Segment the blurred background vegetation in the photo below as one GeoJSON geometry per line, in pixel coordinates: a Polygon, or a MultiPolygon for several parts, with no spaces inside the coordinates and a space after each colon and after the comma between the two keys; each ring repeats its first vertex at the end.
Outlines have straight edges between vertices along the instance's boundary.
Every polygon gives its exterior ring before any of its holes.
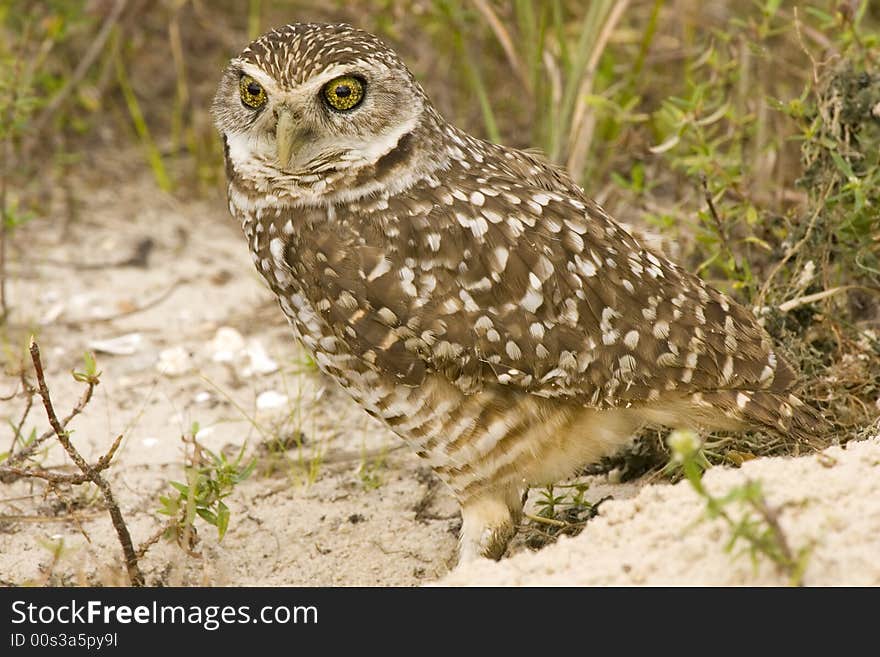
{"type": "MultiPolygon", "coordinates": [[[[675,258],[756,311],[803,371],[806,392],[835,422],[842,439],[880,414],[880,3],[876,0],[716,0],[359,0],[352,2],[276,0],[0,0],[0,282],[5,282],[6,261],[21,256],[29,218],[50,216],[60,239],[79,239],[76,226],[89,211],[89,188],[118,184],[147,173],[158,191],[182,199],[217,199],[217,221],[225,221],[222,150],[207,110],[224,63],[260,32],[287,22],[344,20],[380,35],[400,52],[443,115],[475,135],[518,147],[538,148],[567,168],[586,190],[620,220],[652,227],[666,238],[675,258]]],[[[7,316],[5,294],[0,294],[0,312],[7,316]]]]}

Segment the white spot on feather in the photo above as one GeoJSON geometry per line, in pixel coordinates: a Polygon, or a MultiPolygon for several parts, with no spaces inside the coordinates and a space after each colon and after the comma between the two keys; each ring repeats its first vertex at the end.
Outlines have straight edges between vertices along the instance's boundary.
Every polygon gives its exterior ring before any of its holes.
{"type": "Polygon", "coordinates": [[[637,364],[635,358],[628,354],[619,358],[619,363],[621,374],[626,376],[632,373],[635,369],[637,364]]]}
{"type": "Polygon", "coordinates": [[[732,356],[728,355],[725,361],[722,371],[722,384],[727,384],[731,379],[733,374],[734,364],[732,356]]]}
{"type": "Polygon", "coordinates": [[[529,312],[534,313],[543,303],[543,296],[540,291],[530,287],[520,301],[520,305],[529,312]]]}
{"type": "Polygon", "coordinates": [[[495,259],[495,269],[499,272],[503,271],[506,267],[509,255],[509,251],[506,247],[498,246],[492,251],[495,259]]]}
{"type": "Polygon", "coordinates": [[[277,264],[282,264],[284,261],[284,243],[281,239],[276,237],[271,240],[269,246],[270,252],[277,264]]]}
{"type": "Polygon", "coordinates": [[[386,258],[379,259],[379,261],[367,276],[367,281],[373,281],[391,270],[391,264],[390,260],[386,258]]]}
{"type": "Polygon", "coordinates": [[[550,202],[550,198],[547,194],[540,193],[533,195],[532,199],[541,206],[545,206],[550,202]]]}
{"type": "Polygon", "coordinates": [[[624,337],[623,343],[628,349],[632,350],[636,349],[639,341],[640,335],[637,330],[630,330],[624,337]]]}

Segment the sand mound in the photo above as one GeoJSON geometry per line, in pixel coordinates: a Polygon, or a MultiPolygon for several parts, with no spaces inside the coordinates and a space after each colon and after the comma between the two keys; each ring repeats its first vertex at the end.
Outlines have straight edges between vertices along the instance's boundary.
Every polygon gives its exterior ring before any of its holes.
{"type": "MultiPolygon", "coordinates": [[[[634,499],[605,502],[600,513],[577,538],[565,538],[537,553],[522,553],[500,562],[482,561],[461,566],[439,582],[446,585],[786,585],[789,580],[764,558],[755,566],[747,554],[736,555],[746,547],[741,541],[730,554],[724,550],[731,533],[721,520],[700,522],[706,506],[685,481],[674,485],[648,485],[634,499]]],[[[749,479],[761,481],[768,504],[780,509],[780,523],[793,549],[813,544],[803,582],[807,585],[880,585],[880,435],[872,439],[826,450],[823,454],[799,458],[768,458],[749,462],[739,469],[714,468],[705,475],[706,487],[717,496],[749,479]]],[[[731,506],[732,516],[742,516],[741,509],[731,506]]]]}

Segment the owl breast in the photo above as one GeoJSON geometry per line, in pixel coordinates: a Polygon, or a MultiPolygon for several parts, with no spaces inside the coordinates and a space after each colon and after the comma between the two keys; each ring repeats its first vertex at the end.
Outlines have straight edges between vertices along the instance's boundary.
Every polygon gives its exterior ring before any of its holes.
{"type": "Polygon", "coordinates": [[[440,376],[420,377],[420,386],[400,385],[400,376],[381,371],[376,362],[375,352],[363,337],[364,327],[340,334],[340,326],[344,319],[358,321],[358,304],[349,303],[352,314],[341,318],[339,300],[351,294],[351,281],[361,275],[363,266],[367,266],[366,278],[382,270],[387,257],[377,248],[366,244],[365,236],[332,216],[328,219],[326,209],[274,207],[242,203],[243,195],[230,193],[230,210],[241,222],[256,268],[274,293],[297,338],[313,356],[320,370],[332,378],[371,415],[382,421],[435,467],[452,470],[466,463],[471,454],[465,431],[474,427],[490,397],[494,409],[499,403],[490,392],[469,399],[440,376]],[[314,274],[333,270],[341,285],[339,289],[328,288],[326,280],[319,285],[314,274]],[[356,268],[345,256],[357,251],[362,261],[365,248],[373,257],[356,268]],[[450,451],[450,445],[459,443],[459,447],[450,451]]]}
{"type": "MultiPolygon", "coordinates": [[[[275,295],[297,338],[312,355],[319,369],[338,383],[371,414],[384,420],[391,413],[396,413],[409,394],[401,395],[396,378],[380,371],[368,345],[351,330],[352,335],[346,335],[344,325],[347,318],[340,316],[338,299],[351,293],[341,288],[336,290],[317,280],[332,270],[336,278],[349,278],[358,274],[348,270],[346,254],[363,247],[363,237],[344,222],[336,222],[332,211],[325,208],[295,208],[253,202],[243,194],[230,192],[230,210],[241,222],[256,268],[275,295]]],[[[407,412],[414,412],[424,400],[411,398],[407,412]]]]}

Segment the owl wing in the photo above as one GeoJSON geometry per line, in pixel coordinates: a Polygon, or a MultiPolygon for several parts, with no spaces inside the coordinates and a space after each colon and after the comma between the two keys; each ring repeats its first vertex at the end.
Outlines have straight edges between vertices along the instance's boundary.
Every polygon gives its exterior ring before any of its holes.
{"type": "Polygon", "coordinates": [[[343,244],[337,231],[328,231],[314,250],[323,256],[300,272],[325,294],[318,304],[337,335],[361,360],[409,385],[418,385],[427,372],[441,373],[468,394],[488,385],[503,385],[545,397],[567,398],[589,406],[605,407],[656,399],[672,391],[683,392],[766,388],[787,389],[793,378],[792,370],[773,354],[770,340],[747,311],[694,276],[647,249],[587,199],[550,191],[508,177],[476,178],[462,174],[387,200],[368,200],[354,213],[363,218],[354,242],[343,244]]]}

